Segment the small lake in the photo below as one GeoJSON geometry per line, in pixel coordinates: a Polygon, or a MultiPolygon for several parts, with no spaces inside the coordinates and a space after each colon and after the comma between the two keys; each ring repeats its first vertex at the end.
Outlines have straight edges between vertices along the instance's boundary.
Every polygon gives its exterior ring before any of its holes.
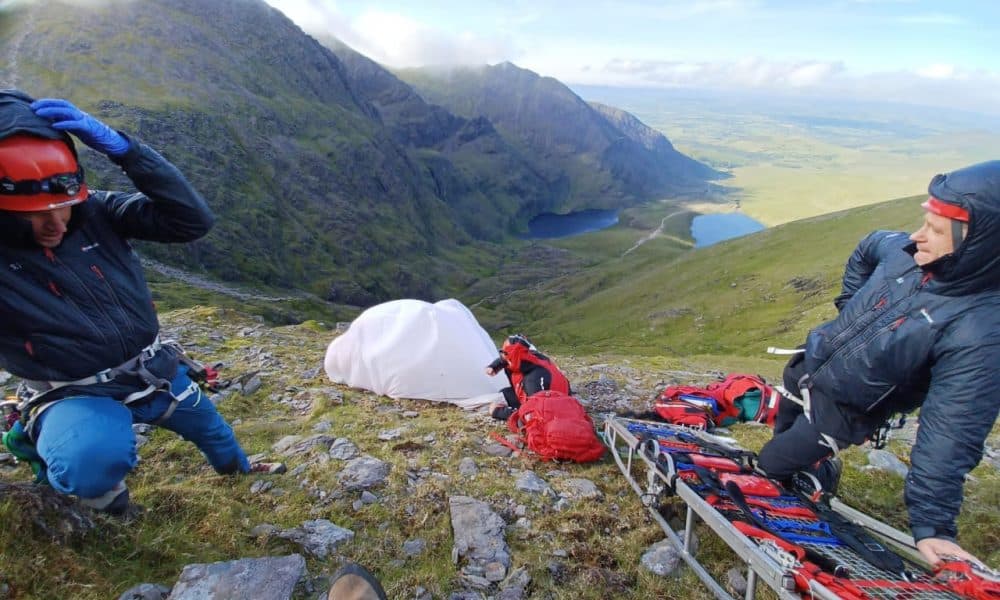
{"type": "Polygon", "coordinates": [[[734,212],[699,215],[694,218],[691,225],[691,234],[695,241],[695,248],[706,247],[725,240],[764,230],[765,226],[759,222],[741,213],[734,212]]]}
{"type": "Polygon", "coordinates": [[[547,239],[562,238],[600,230],[610,227],[618,223],[618,215],[616,210],[589,209],[561,215],[550,213],[544,213],[533,218],[528,225],[529,232],[523,237],[529,239],[547,239]]]}

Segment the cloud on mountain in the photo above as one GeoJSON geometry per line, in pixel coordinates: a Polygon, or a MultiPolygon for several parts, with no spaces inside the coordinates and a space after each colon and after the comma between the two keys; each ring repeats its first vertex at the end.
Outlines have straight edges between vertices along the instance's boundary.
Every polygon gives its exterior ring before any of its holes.
{"type": "Polygon", "coordinates": [[[767,61],[759,58],[749,58],[738,61],[706,61],[702,62],[637,60],[615,59],[603,66],[603,72],[615,77],[623,75],[636,79],[636,83],[648,85],[660,85],[706,87],[769,87],[798,88],[823,84],[845,71],[843,63],[839,61],[830,62],[816,61],[782,62],[767,61]]]}
{"type": "Polygon", "coordinates": [[[486,64],[501,62],[519,54],[512,41],[502,35],[484,36],[467,31],[457,33],[445,31],[407,17],[399,13],[374,9],[367,10],[352,19],[336,9],[335,4],[318,0],[265,0],[270,4],[279,9],[307,33],[314,35],[332,35],[355,50],[380,63],[395,67],[409,67],[435,65],[486,64]]]}

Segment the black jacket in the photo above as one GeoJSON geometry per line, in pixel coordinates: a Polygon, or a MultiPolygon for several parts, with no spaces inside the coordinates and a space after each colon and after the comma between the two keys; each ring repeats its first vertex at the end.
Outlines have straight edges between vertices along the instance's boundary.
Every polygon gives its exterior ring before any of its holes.
{"type": "Polygon", "coordinates": [[[861,443],[892,413],[920,407],[919,428],[904,492],[914,538],[936,537],[955,538],[955,520],[962,504],[964,476],[981,461],[985,442],[1000,409],[1000,161],[991,161],[936,178],[931,184],[931,193],[942,200],[963,206],[971,214],[967,237],[954,253],[921,268],[912,260],[915,250],[906,233],[878,231],[863,239],[847,263],[841,295],[836,300],[840,316],[809,333],[804,361],[812,396],[812,419],[820,430],[844,442],[861,443]]]}
{"type": "MultiPolygon", "coordinates": [[[[207,233],[215,220],[205,201],[174,166],[149,147],[132,139],[129,151],[117,161],[140,192],[136,193],[93,191],[85,202],[74,206],[68,230],[60,245],[50,251],[35,244],[29,223],[14,212],[0,212],[0,364],[12,373],[25,379],[66,381],[86,377],[130,359],[153,341],[160,327],[139,259],[129,243],[130,238],[172,243],[196,240],[207,233]]],[[[166,349],[149,364],[150,371],[161,377],[172,377],[177,362],[166,349]]]]}

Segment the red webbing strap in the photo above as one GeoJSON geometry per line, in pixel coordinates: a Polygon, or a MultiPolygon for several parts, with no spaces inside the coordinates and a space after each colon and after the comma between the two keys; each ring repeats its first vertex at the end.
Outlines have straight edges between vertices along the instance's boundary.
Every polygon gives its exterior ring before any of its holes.
{"type": "Polygon", "coordinates": [[[732,521],[732,525],[739,531],[748,537],[756,539],[763,539],[772,541],[780,548],[794,555],[801,562],[805,556],[805,550],[801,547],[791,543],[771,533],[743,521],[732,521]]]}
{"type": "Polygon", "coordinates": [[[912,592],[931,591],[939,591],[944,592],[953,591],[952,586],[940,583],[932,583],[926,582],[877,579],[852,579],[852,582],[859,587],[864,588],[889,589],[912,592]]]}
{"type": "MultiPolygon", "coordinates": [[[[819,569],[819,567],[811,563],[806,562],[795,574],[797,583],[801,574],[803,578],[811,578],[824,586],[843,600],[868,600],[872,598],[869,594],[859,587],[851,580],[834,576],[819,569]]],[[[806,588],[801,591],[808,591],[808,581],[806,581],[806,588]]]]}
{"type": "Polygon", "coordinates": [[[990,577],[985,577],[978,574],[972,564],[961,560],[943,561],[935,570],[935,579],[944,583],[953,591],[973,600],[1000,600],[1000,580],[990,577]]]}
{"type": "MultiPolygon", "coordinates": [[[[814,512],[806,507],[798,506],[777,506],[770,503],[765,500],[752,497],[746,497],[746,503],[752,507],[763,509],[769,514],[810,520],[815,521],[819,520],[814,512]]],[[[704,498],[708,504],[716,508],[731,509],[736,508],[734,504],[716,494],[710,494],[704,498]]],[[[682,478],[685,478],[682,471],[682,478]]]]}
{"type": "Polygon", "coordinates": [[[658,439],[657,440],[660,446],[688,452],[692,452],[703,453],[704,448],[696,444],[686,442],[658,439]]]}
{"type": "Polygon", "coordinates": [[[494,431],[495,432],[491,432],[490,437],[496,441],[512,450],[515,455],[519,455],[521,452],[521,448],[512,443],[507,439],[503,436],[494,431]]]}
{"type": "Polygon", "coordinates": [[[820,569],[817,565],[805,560],[805,550],[801,547],[786,541],[777,536],[742,521],[733,521],[732,525],[739,531],[748,537],[759,540],[769,540],[782,549],[794,555],[801,564],[792,571],[798,591],[805,593],[810,591],[810,582],[814,581],[821,584],[844,600],[867,600],[871,598],[864,590],[857,586],[850,580],[835,576],[820,569]]]}

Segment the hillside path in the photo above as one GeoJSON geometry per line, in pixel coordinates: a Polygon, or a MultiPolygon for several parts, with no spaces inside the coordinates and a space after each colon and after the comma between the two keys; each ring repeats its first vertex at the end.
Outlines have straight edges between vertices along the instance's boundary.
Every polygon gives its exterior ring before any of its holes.
{"type": "Polygon", "coordinates": [[[649,234],[640,239],[631,247],[622,254],[622,258],[635,250],[643,244],[653,239],[662,235],[667,238],[678,242],[685,245],[692,245],[691,242],[682,239],[672,235],[667,235],[663,234],[666,221],[675,216],[689,211],[686,210],[679,210],[665,216],[661,221],[660,226],[649,234]]]}
{"type": "Polygon", "coordinates": [[[18,88],[18,82],[19,58],[21,54],[21,48],[24,41],[33,32],[35,21],[35,11],[29,8],[26,12],[26,17],[17,31],[11,45],[11,49],[6,59],[8,75],[7,85],[12,88],[18,88]]]}
{"type": "Polygon", "coordinates": [[[191,286],[215,292],[242,300],[253,300],[273,302],[289,301],[312,296],[305,293],[299,293],[293,296],[268,296],[259,294],[254,291],[246,291],[222,284],[204,277],[190,273],[178,268],[170,266],[148,258],[142,257],[141,261],[143,266],[151,269],[167,277],[181,281],[191,286]]]}

